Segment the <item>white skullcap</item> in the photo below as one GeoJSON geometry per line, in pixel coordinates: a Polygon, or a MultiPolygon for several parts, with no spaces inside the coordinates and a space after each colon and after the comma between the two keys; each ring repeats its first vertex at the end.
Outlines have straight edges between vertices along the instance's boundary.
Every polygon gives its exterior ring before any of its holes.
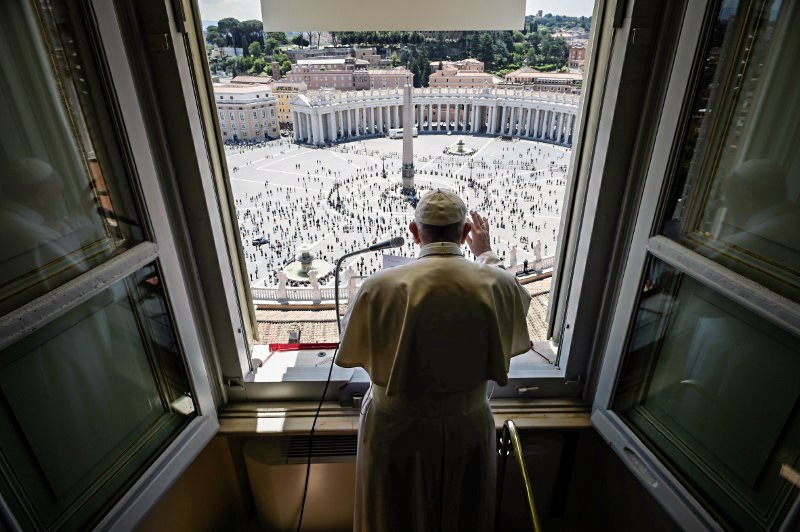
{"type": "Polygon", "coordinates": [[[416,207],[414,216],[417,223],[429,225],[440,226],[449,225],[464,221],[466,219],[467,209],[463,201],[455,194],[449,191],[440,189],[437,189],[426,194],[419,202],[416,207]]]}

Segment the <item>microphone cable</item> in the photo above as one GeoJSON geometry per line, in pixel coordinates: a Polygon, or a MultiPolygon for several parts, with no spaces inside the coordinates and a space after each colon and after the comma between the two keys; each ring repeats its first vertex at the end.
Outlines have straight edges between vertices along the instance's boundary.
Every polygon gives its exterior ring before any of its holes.
{"type": "MultiPolygon", "coordinates": [[[[339,258],[336,263],[334,273],[334,280],[335,310],[339,340],[332,359],[324,388],[317,406],[311,428],[309,433],[308,450],[305,478],[300,512],[296,532],[300,532],[302,524],[306,502],[307,501],[311,462],[313,450],[313,438],[318,418],[332,378],[332,373],[339,348],[339,343],[341,340],[341,321],[339,309],[339,273],[341,264],[345,259],[358,254],[370,251],[377,251],[384,248],[391,247],[401,247],[404,243],[403,237],[395,237],[387,241],[372,245],[367,248],[346,254],[339,258]]],[[[348,305],[353,304],[349,300],[348,305]]]]}
{"type": "Polygon", "coordinates": [[[296,531],[300,532],[302,524],[307,497],[310,474],[310,470],[313,448],[313,438],[317,422],[321,409],[325,397],[331,381],[334,364],[339,348],[337,343],[331,363],[324,388],[318,404],[309,434],[308,449],[305,478],[300,513],[296,531]]]}
{"type": "MultiPolygon", "coordinates": [[[[324,388],[317,406],[309,435],[307,460],[305,478],[300,512],[296,532],[300,532],[302,524],[307,497],[310,474],[310,470],[313,448],[313,438],[318,418],[332,378],[332,373],[339,348],[339,342],[338,342],[332,359],[324,388]]],[[[346,254],[338,260],[335,267],[334,277],[335,291],[334,289],[335,301],[335,310],[339,340],[341,342],[341,323],[339,309],[339,274],[341,263],[348,257],[357,254],[353,253],[351,254],[346,254]]]]}

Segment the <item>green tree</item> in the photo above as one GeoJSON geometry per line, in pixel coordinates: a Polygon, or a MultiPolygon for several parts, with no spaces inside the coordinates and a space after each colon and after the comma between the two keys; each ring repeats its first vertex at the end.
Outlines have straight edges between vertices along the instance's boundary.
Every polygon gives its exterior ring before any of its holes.
{"type": "Polygon", "coordinates": [[[280,44],[278,40],[272,37],[270,37],[265,40],[264,48],[267,54],[273,54],[276,49],[278,48],[280,44]]]}
{"type": "Polygon", "coordinates": [[[495,53],[494,40],[490,32],[486,32],[481,35],[478,50],[476,55],[479,60],[485,63],[485,67],[489,69],[493,67],[495,60],[495,53]]]}
{"type": "Polygon", "coordinates": [[[239,19],[228,17],[220,20],[217,25],[218,31],[225,39],[227,45],[236,47],[241,46],[240,38],[241,32],[239,19]]]}
{"type": "Polygon", "coordinates": [[[422,78],[420,81],[420,86],[425,87],[429,86],[429,79],[431,72],[430,62],[426,55],[425,61],[421,70],[422,78]]]}
{"type": "Polygon", "coordinates": [[[249,44],[249,51],[250,55],[256,58],[263,58],[264,51],[260,42],[254,41],[249,44]]]}
{"type": "Polygon", "coordinates": [[[299,34],[297,35],[291,39],[291,43],[296,45],[302,47],[308,46],[310,44],[308,40],[304,39],[303,34],[299,34]]]}
{"type": "Polygon", "coordinates": [[[399,62],[398,56],[396,52],[396,51],[391,53],[391,66],[394,67],[398,66],[399,62]]]}
{"type": "Polygon", "coordinates": [[[218,46],[219,47],[225,46],[226,42],[225,38],[219,31],[217,26],[210,25],[206,29],[206,40],[209,44],[218,46]]]}
{"type": "MultiPolygon", "coordinates": [[[[253,65],[249,70],[248,68],[248,73],[255,75],[261,74],[267,68],[267,63],[264,57],[258,57],[253,60],[253,65]]],[[[251,43],[251,48],[253,44],[261,44],[256,42],[257,43],[251,43]]]]}

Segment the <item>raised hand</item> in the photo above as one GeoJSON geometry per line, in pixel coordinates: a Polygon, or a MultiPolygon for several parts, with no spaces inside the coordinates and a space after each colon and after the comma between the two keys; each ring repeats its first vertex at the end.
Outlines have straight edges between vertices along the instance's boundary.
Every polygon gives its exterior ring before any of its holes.
{"type": "Polygon", "coordinates": [[[467,220],[471,228],[466,237],[466,241],[472,252],[476,257],[487,251],[491,251],[490,238],[488,219],[480,215],[474,211],[470,211],[471,221],[467,220]]]}

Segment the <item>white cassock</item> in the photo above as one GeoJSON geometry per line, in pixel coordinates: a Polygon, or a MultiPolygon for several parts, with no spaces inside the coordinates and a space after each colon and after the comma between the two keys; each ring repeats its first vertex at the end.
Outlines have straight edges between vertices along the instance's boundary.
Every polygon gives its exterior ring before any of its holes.
{"type": "Polygon", "coordinates": [[[496,467],[496,438],[494,422],[486,396],[487,380],[506,385],[510,358],[531,348],[526,319],[531,296],[510,273],[493,265],[501,262],[493,252],[484,253],[476,263],[464,258],[457,243],[439,242],[422,246],[417,262],[379,272],[365,280],[345,317],[337,364],[344,367],[362,366],[369,374],[373,385],[360,421],[357,462],[354,531],[379,531],[490,530],[493,525],[496,467]]]}

